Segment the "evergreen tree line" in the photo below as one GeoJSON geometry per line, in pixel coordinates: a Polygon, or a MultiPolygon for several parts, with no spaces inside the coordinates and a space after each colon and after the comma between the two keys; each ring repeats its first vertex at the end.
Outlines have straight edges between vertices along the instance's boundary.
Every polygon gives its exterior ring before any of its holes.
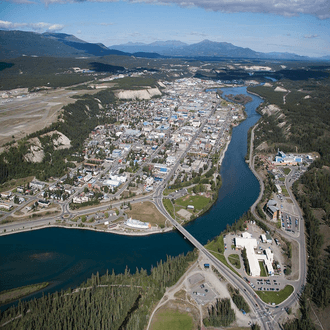
{"type": "Polygon", "coordinates": [[[228,284],[227,287],[233,301],[237,307],[237,308],[241,310],[242,308],[247,314],[250,310],[250,308],[249,306],[245,300],[241,294],[240,296],[239,290],[238,288],[234,288],[232,285],[228,284]]]}
{"type": "Polygon", "coordinates": [[[137,269],[133,275],[127,268],[123,274],[107,273],[101,276],[97,273],[76,289],[58,293],[50,294],[41,298],[26,302],[19,302],[17,307],[12,307],[0,314],[0,325],[10,322],[3,326],[3,330],[10,329],[96,329],[100,330],[105,329],[109,330],[114,329],[141,330],[145,328],[153,306],[163,295],[167,287],[176,283],[186,270],[189,264],[197,259],[197,251],[175,257],[168,257],[166,262],[161,261],[151,270],[150,274],[144,269],[137,269]]]}
{"type": "Polygon", "coordinates": [[[209,308],[208,309],[208,317],[206,317],[203,321],[203,322],[206,327],[211,326],[217,327],[222,326],[229,326],[236,319],[234,310],[231,307],[230,300],[229,298],[226,298],[222,299],[217,299],[214,305],[213,305],[209,308]]]}
{"type": "MultiPolygon", "coordinates": [[[[323,308],[330,305],[330,246],[327,246],[322,252],[322,247],[324,240],[322,233],[320,231],[320,222],[313,214],[312,208],[310,206],[310,201],[307,194],[302,194],[298,192],[298,181],[294,185],[294,193],[296,198],[303,210],[307,239],[307,251],[309,256],[308,261],[308,266],[307,283],[308,281],[307,291],[314,303],[319,307],[323,308]]],[[[313,191],[308,192],[313,195],[313,191]]]]}

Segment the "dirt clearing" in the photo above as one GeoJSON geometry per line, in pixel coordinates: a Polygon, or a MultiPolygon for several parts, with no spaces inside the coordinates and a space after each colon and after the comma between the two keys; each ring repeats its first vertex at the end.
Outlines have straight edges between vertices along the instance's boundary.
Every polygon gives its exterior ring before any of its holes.
{"type": "Polygon", "coordinates": [[[127,210],[125,211],[129,217],[131,217],[134,219],[139,220],[144,222],[148,222],[152,225],[164,226],[165,224],[166,218],[161,214],[153,203],[149,202],[141,202],[143,203],[139,203],[131,204],[132,208],[132,210],[127,210]]]}

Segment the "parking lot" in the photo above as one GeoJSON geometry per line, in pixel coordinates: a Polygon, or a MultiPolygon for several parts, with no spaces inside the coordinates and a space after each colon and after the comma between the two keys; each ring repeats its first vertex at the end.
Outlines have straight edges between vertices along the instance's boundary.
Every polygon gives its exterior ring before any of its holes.
{"type": "Polygon", "coordinates": [[[299,218],[288,213],[284,212],[282,214],[281,221],[281,225],[284,230],[293,232],[293,233],[299,230],[299,218]]]}
{"type": "Polygon", "coordinates": [[[204,277],[200,274],[196,274],[191,276],[188,280],[190,285],[190,290],[189,292],[191,296],[199,305],[205,305],[213,301],[217,296],[217,295],[212,288],[208,282],[206,282],[204,277]]]}

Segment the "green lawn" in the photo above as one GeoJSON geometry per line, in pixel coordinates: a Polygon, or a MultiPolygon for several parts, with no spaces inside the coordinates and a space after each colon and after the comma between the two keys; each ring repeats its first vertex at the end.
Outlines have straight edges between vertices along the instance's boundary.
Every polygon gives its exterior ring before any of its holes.
{"type": "Polygon", "coordinates": [[[260,271],[260,276],[265,277],[267,277],[267,275],[263,261],[259,261],[260,270],[261,272],[260,271]]]}
{"type": "Polygon", "coordinates": [[[284,183],[285,179],[284,177],[280,177],[279,179],[282,183],[283,181],[284,183]]]}
{"type": "Polygon", "coordinates": [[[227,261],[224,255],[220,253],[210,251],[216,258],[231,270],[240,277],[242,276],[227,262],[227,261]]]}
{"type": "Polygon", "coordinates": [[[285,288],[279,291],[256,291],[257,295],[266,303],[274,303],[277,305],[279,304],[289,297],[292,293],[294,289],[291,285],[287,285],[285,288]]]}
{"type": "Polygon", "coordinates": [[[193,320],[191,316],[189,314],[185,313],[181,313],[178,311],[169,310],[165,310],[160,312],[156,314],[155,321],[151,326],[151,330],[169,330],[167,329],[176,330],[189,330],[193,329],[193,320]]]}
{"type": "Polygon", "coordinates": [[[174,218],[173,207],[173,206],[170,200],[168,199],[163,198],[163,204],[166,209],[172,217],[173,218],[174,218]]]}
{"type": "Polygon", "coordinates": [[[215,251],[217,252],[224,253],[224,244],[223,235],[219,235],[218,237],[213,240],[209,242],[205,245],[205,248],[211,251],[215,251]]]}
{"type": "Polygon", "coordinates": [[[197,196],[189,196],[187,199],[187,196],[180,198],[175,201],[175,203],[184,207],[186,207],[189,205],[193,205],[196,210],[200,210],[202,209],[210,202],[210,198],[203,196],[195,195],[197,196]]]}
{"type": "Polygon", "coordinates": [[[238,269],[240,269],[241,265],[239,255],[235,254],[232,254],[228,256],[228,259],[231,264],[238,269]]]}
{"type": "Polygon", "coordinates": [[[282,194],[285,196],[289,196],[289,194],[287,190],[284,186],[281,187],[282,191],[282,194]]]}
{"type": "Polygon", "coordinates": [[[283,171],[285,175],[288,175],[291,171],[291,169],[286,167],[282,169],[284,170],[283,171]]]}

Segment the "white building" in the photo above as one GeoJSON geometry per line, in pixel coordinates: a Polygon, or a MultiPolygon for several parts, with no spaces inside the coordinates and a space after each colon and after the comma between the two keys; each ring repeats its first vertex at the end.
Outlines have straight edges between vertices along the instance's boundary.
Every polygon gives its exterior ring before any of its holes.
{"type": "Polygon", "coordinates": [[[166,159],[166,164],[169,166],[173,165],[174,163],[175,165],[176,157],[172,156],[168,156],[166,159]]]}
{"type": "Polygon", "coordinates": [[[72,202],[76,204],[80,204],[86,202],[88,202],[88,197],[86,196],[78,197],[80,196],[77,196],[73,197],[73,198],[72,202]]]}
{"type": "Polygon", "coordinates": [[[246,250],[247,257],[249,264],[250,268],[251,276],[260,276],[260,269],[258,260],[257,256],[254,251],[257,247],[257,241],[254,237],[253,239],[251,234],[246,232],[241,235],[246,237],[236,237],[235,240],[235,246],[242,249],[245,248],[246,250]]]}
{"type": "Polygon", "coordinates": [[[260,236],[263,243],[267,243],[267,239],[265,234],[263,234],[260,236]]]}
{"type": "Polygon", "coordinates": [[[118,187],[120,184],[121,183],[117,180],[116,180],[108,179],[110,180],[105,180],[103,184],[105,186],[114,187],[118,187]]]}
{"type": "Polygon", "coordinates": [[[119,184],[126,182],[127,180],[127,176],[125,175],[116,175],[110,174],[110,176],[109,176],[111,180],[117,181],[121,183],[119,184]]]}
{"type": "Polygon", "coordinates": [[[152,177],[147,177],[145,181],[145,182],[147,186],[151,186],[154,182],[154,178],[152,177]]]}
{"type": "Polygon", "coordinates": [[[14,205],[3,203],[0,204],[0,209],[4,209],[9,211],[10,210],[14,207],[12,206],[14,205]]]}
{"type": "Polygon", "coordinates": [[[33,180],[35,181],[31,181],[29,184],[30,188],[37,189],[41,190],[44,189],[45,185],[46,184],[38,181],[33,180]]]}
{"type": "Polygon", "coordinates": [[[151,228],[151,227],[150,223],[146,222],[141,222],[141,221],[130,218],[124,222],[125,225],[132,228],[139,229],[147,229],[151,228]]]}

